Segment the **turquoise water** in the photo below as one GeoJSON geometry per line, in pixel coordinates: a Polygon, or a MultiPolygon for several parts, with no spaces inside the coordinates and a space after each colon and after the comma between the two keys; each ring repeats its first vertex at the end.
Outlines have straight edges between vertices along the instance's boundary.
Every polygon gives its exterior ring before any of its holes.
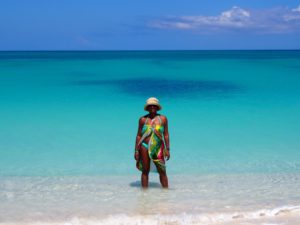
{"type": "MultiPolygon", "coordinates": [[[[28,217],[35,220],[59,218],[63,221],[74,217],[119,214],[124,208],[126,215],[141,215],[141,208],[154,215],[145,202],[156,202],[163,199],[162,211],[175,213],[177,217],[167,217],[166,221],[178,220],[178,214],[188,212],[215,212],[229,216],[240,209],[246,219],[256,211],[275,216],[274,209],[280,207],[276,212],[295,210],[291,205],[296,206],[296,210],[300,209],[299,175],[300,169],[300,51],[122,51],[104,52],[0,52],[0,201],[0,221],[23,220],[28,217]],[[158,97],[163,107],[162,113],[168,117],[171,147],[171,158],[167,164],[171,190],[169,195],[160,190],[156,174],[150,176],[152,190],[147,194],[138,192],[140,172],[136,170],[133,157],[138,118],[146,113],[143,109],[146,99],[153,96],[158,97]],[[24,212],[23,217],[14,211],[24,212]],[[124,183],[124,189],[120,193],[120,188],[124,183]],[[177,207],[173,205],[177,203],[182,203],[177,207]]],[[[204,214],[205,218],[216,218],[214,214],[204,214]]],[[[102,224],[119,224],[112,221],[102,224]]],[[[142,220],[134,218],[134,224],[142,220]]],[[[204,218],[195,217],[198,222],[204,218]]],[[[181,221],[177,224],[189,224],[181,221]]],[[[150,217],[149,224],[154,224],[150,217]]]]}
{"type": "Polygon", "coordinates": [[[133,152],[138,118],[145,113],[142,108],[147,97],[154,96],[159,98],[163,106],[161,113],[169,117],[172,159],[168,163],[168,173],[214,173],[257,172],[300,172],[300,138],[300,122],[298,118],[300,111],[300,51],[186,51],[128,52],[0,52],[0,114],[1,118],[0,143],[0,176],[22,175],[62,175],[135,174],[133,152]]]}

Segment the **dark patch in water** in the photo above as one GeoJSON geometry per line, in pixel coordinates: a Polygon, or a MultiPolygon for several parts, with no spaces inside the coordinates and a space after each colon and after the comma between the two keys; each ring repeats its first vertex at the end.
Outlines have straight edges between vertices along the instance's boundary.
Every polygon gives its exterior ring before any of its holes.
{"type": "Polygon", "coordinates": [[[127,94],[144,97],[148,96],[167,97],[181,97],[196,97],[196,95],[207,96],[221,96],[238,92],[242,91],[242,87],[229,82],[224,81],[194,80],[174,80],[146,78],[147,79],[134,79],[112,80],[81,80],[72,82],[73,85],[86,86],[105,86],[107,85],[115,87],[127,94]]]}

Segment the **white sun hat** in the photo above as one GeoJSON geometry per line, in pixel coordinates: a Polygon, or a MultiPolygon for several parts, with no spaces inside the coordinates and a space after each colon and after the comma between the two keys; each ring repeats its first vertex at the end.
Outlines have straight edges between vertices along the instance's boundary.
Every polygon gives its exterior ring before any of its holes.
{"type": "Polygon", "coordinates": [[[162,108],[160,104],[159,105],[159,101],[158,99],[154,97],[151,97],[147,99],[146,102],[145,107],[144,105],[144,110],[147,111],[147,107],[150,105],[154,105],[158,106],[158,110],[161,110],[162,108]]]}

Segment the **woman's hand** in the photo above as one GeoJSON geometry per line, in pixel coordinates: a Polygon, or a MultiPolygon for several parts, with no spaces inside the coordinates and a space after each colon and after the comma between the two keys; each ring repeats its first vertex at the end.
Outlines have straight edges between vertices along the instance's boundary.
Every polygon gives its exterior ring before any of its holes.
{"type": "Polygon", "coordinates": [[[166,158],[166,160],[169,160],[170,158],[170,152],[167,148],[166,150],[165,148],[164,155],[166,158]]]}
{"type": "Polygon", "coordinates": [[[140,151],[136,150],[135,151],[134,157],[137,162],[139,159],[139,152],[140,151]]]}

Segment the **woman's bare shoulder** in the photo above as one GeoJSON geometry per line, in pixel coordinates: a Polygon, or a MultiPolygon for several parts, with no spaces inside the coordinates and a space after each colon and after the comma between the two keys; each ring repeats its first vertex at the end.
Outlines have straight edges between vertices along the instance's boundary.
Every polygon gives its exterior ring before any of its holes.
{"type": "Polygon", "coordinates": [[[139,118],[139,123],[141,123],[145,122],[148,115],[149,114],[142,116],[139,118]]]}
{"type": "Polygon", "coordinates": [[[160,116],[161,120],[165,123],[168,121],[166,116],[162,115],[161,113],[160,116]]]}

